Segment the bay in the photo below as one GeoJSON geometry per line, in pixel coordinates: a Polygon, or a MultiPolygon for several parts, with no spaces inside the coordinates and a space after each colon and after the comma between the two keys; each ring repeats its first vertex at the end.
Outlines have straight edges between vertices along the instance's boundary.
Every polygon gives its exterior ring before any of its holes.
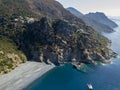
{"type": "MultiPolygon", "coordinates": [[[[26,90],[88,90],[87,85],[87,83],[91,83],[93,86],[94,90],[120,90],[120,58],[117,58],[112,60],[112,64],[106,64],[93,66],[91,65],[85,65],[83,69],[79,71],[73,68],[71,64],[67,64],[63,66],[57,67],[51,70],[41,77],[34,82],[25,89],[26,90]]],[[[107,37],[112,41],[112,49],[120,55],[120,23],[120,19],[118,20],[114,19],[114,20],[119,26],[119,27],[115,28],[116,32],[109,34],[103,34],[107,37]]]]}

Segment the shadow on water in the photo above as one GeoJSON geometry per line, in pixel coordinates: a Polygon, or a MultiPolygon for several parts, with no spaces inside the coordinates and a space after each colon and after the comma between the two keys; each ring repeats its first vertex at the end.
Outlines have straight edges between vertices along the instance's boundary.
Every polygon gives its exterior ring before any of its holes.
{"type": "MultiPolygon", "coordinates": [[[[75,70],[82,73],[87,74],[94,72],[98,66],[97,65],[89,64],[83,64],[80,68],[76,69],[77,68],[72,68],[75,70]]],[[[100,65],[100,64],[99,63],[99,65],[100,65]]]]}

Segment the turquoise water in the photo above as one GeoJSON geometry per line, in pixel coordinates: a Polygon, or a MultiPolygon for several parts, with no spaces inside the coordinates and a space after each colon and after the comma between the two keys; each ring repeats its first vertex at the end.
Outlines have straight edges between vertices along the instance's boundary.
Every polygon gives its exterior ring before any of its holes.
{"type": "MultiPolygon", "coordinates": [[[[57,67],[52,70],[48,72],[44,75],[29,86],[25,89],[28,90],[88,90],[87,86],[86,85],[87,83],[91,83],[93,85],[94,89],[95,90],[120,90],[120,59],[118,58],[116,59],[114,59],[112,64],[104,65],[100,65],[94,66],[90,65],[86,65],[83,69],[79,71],[73,68],[72,65],[68,64],[65,65],[60,67],[57,67]]],[[[119,27],[115,29],[116,31],[115,33],[109,34],[105,34],[111,41],[112,39],[113,44],[112,45],[112,49],[115,50],[120,56],[120,27],[119,27]]],[[[116,22],[119,24],[120,26],[120,22],[116,22]]]]}

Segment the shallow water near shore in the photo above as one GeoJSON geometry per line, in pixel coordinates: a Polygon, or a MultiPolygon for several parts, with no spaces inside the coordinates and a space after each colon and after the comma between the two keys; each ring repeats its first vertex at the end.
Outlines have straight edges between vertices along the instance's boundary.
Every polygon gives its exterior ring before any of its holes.
{"type": "MultiPolygon", "coordinates": [[[[120,90],[120,58],[115,58],[117,59],[113,59],[111,64],[95,65],[97,66],[90,65],[86,65],[79,71],[73,68],[71,64],[67,64],[63,66],[54,68],[55,69],[51,70],[34,82],[25,89],[28,90],[88,90],[87,85],[87,83],[91,83],[93,86],[94,90],[120,90]]],[[[116,28],[116,32],[109,34],[103,34],[107,37],[113,42],[112,45],[112,49],[120,55],[120,27],[116,28]]],[[[120,26],[120,21],[116,21],[119,25],[120,26]]]]}

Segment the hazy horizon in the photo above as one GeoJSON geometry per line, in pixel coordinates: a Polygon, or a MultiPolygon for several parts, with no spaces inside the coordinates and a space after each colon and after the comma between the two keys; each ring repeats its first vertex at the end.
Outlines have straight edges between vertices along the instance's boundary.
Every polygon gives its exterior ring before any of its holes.
{"type": "Polygon", "coordinates": [[[118,0],[113,0],[115,1],[109,0],[104,0],[106,1],[98,0],[56,0],[59,1],[65,8],[70,7],[74,7],[75,8],[84,14],[91,12],[103,12],[108,16],[120,16],[120,1],[118,0]]]}

